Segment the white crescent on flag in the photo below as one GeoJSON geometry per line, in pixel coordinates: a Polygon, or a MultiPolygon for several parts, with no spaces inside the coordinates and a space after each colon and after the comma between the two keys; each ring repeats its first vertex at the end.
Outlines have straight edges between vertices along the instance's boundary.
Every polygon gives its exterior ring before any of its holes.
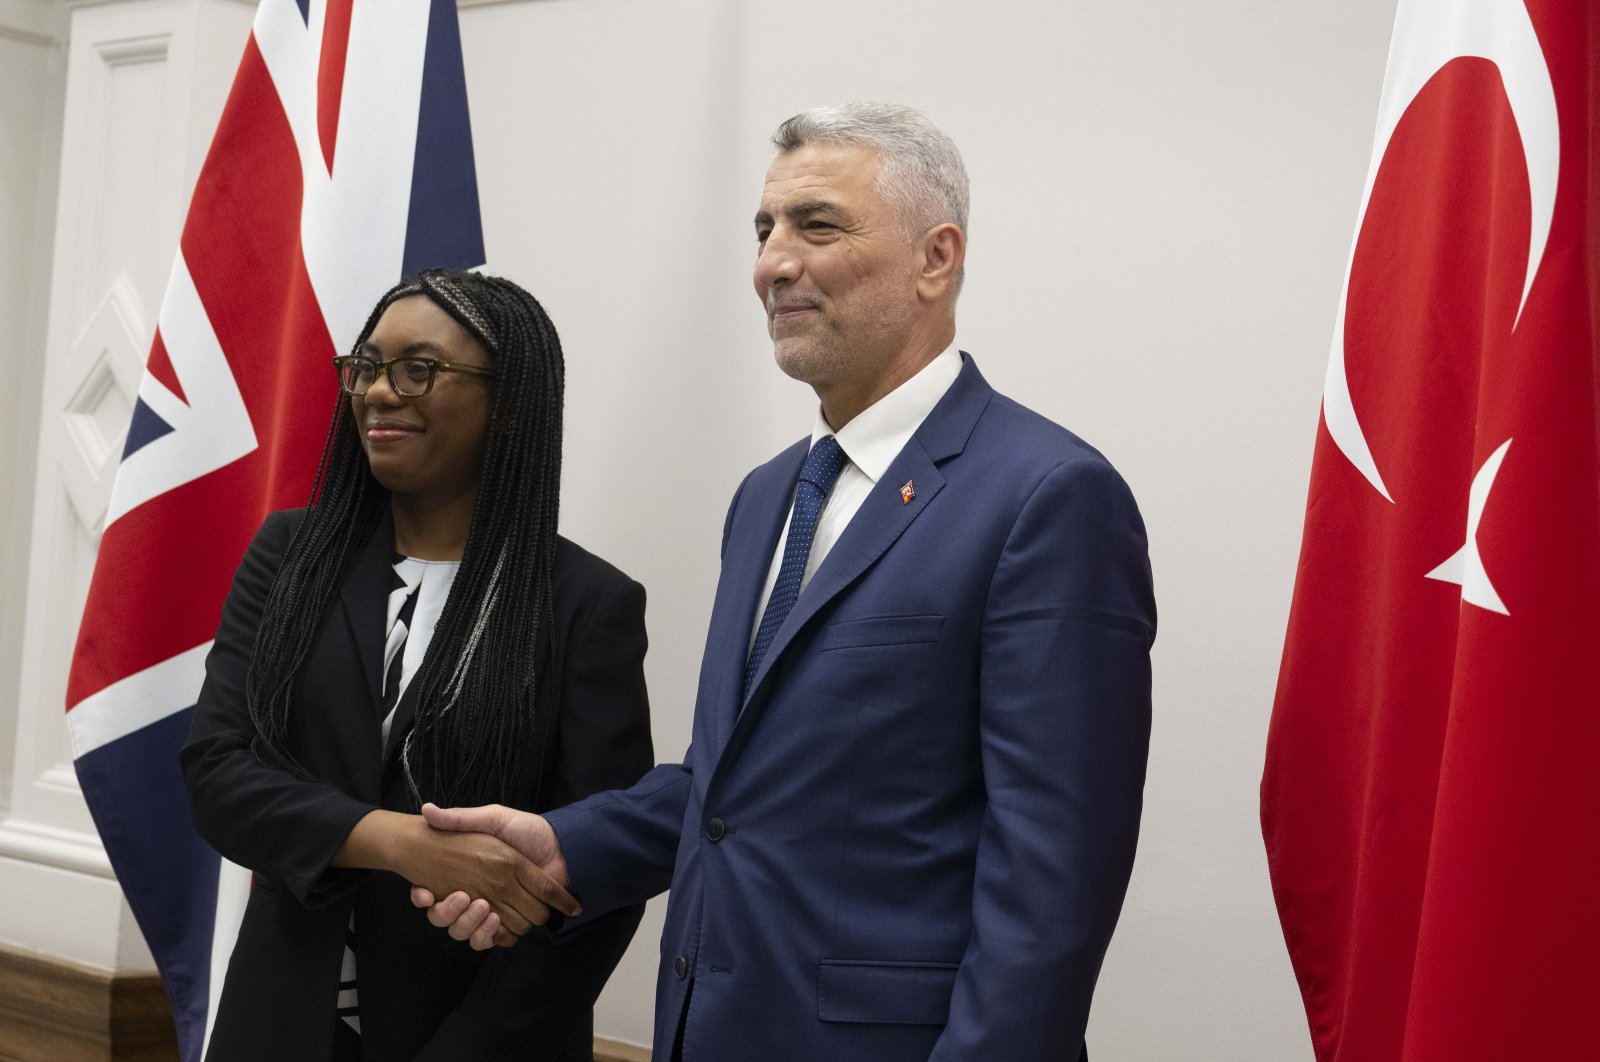
{"type": "Polygon", "coordinates": [[[1345,368],[1344,335],[1351,269],[1376,178],[1397,125],[1427,82],[1454,58],[1484,58],[1497,66],[1521,138],[1531,197],[1530,243],[1518,319],[1532,286],[1549,236],[1558,174],[1559,132],[1555,98],[1550,71],[1523,0],[1401,0],[1380,105],[1375,147],[1367,176],[1339,305],[1323,397],[1323,415],[1334,444],[1386,500],[1393,501],[1376,464],[1354,408],[1345,368]]]}
{"type": "Polygon", "coordinates": [[[1461,585],[1463,599],[1466,603],[1505,615],[1510,613],[1489,578],[1478,547],[1477,534],[1490,492],[1512,442],[1509,438],[1495,450],[1475,476],[1469,492],[1468,518],[1465,543],[1456,553],[1427,574],[1427,578],[1461,585]]]}

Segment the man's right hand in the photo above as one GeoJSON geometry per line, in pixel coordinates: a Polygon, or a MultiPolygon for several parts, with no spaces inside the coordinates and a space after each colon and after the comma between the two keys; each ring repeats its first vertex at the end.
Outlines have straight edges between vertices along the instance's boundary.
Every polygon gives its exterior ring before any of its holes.
{"type": "Polygon", "coordinates": [[[550,865],[557,876],[523,854],[510,842],[491,833],[433,828],[421,816],[374,808],[357,822],[333,856],[332,865],[346,868],[387,870],[400,875],[415,886],[439,894],[459,892],[479,900],[496,915],[492,934],[497,942],[509,945],[533,926],[545,923],[552,910],[575,916],[581,909],[564,888],[565,868],[559,861],[550,865]]]}
{"type": "MultiPolygon", "coordinates": [[[[553,830],[541,816],[496,805],[473,808],[442,809],[427,803],[421,810],[428,825],[438,830],[489,834],[514,848],[558,884],[566,886],[568,878],[558,839],[553,830]]],[[[425,887],[413,886],[410,898],[417,907],[427,907],[430,923],[447,929],[452,938],[466,941],[476,950],[515,944],[517,937],[485,899],[459,890],[441,898],[425,887]]],[[[577,908],[563,909],[566,914],[577,915],[577,908]]]]}

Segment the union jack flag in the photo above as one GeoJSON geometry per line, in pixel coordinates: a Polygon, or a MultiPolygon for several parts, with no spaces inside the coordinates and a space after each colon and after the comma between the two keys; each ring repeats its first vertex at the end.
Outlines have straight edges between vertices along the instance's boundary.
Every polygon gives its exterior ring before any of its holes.
{"type": "Polygon", "coordinates": [[[79,780],[115,871],[155,958],[172,1003],[185,1060],[199,1058],[242,902],[238,874],[220,873],[220,858],[193,833],[177,761],[230,578],[257,526],[270,510],[306,503],[337,389],[329,359],[355,337],[379,294],[403,275],[431,266],[480,266],[484,253],[458,25],[454,0],[263,0],[189,208],[119,467],[69,678],[67,708],[79,780]]]}

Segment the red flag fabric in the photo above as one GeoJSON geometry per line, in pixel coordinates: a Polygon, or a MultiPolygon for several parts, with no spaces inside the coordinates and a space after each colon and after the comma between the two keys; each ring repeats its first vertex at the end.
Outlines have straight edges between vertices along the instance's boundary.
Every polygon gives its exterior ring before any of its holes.
{"type": "Polygon", "coordinates": [[[1300,563],[1267,750],[1260,809],[1274,892],[1319,1062],[1600,1059],[1600,767],[1600,357],[1600,5],[1586,0],[1401,0],[1379,115],[1377,140],[1339,314],[1317,439],[1300,563]]]}

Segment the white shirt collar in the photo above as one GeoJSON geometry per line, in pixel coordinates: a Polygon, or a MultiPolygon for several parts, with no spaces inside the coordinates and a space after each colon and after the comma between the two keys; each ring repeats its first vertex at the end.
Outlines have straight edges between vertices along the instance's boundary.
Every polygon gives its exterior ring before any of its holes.
{"type": "Polygon", "coordinates": [[[953,343],[916,374],[852,419],[839,432],[834,432],[823,416],[819,405],[814,422],[812,444],[826,435],[834,435],[851,463],[873,482],[877,482],[959,375],[962,363],[958,348],[953,343]]]}

